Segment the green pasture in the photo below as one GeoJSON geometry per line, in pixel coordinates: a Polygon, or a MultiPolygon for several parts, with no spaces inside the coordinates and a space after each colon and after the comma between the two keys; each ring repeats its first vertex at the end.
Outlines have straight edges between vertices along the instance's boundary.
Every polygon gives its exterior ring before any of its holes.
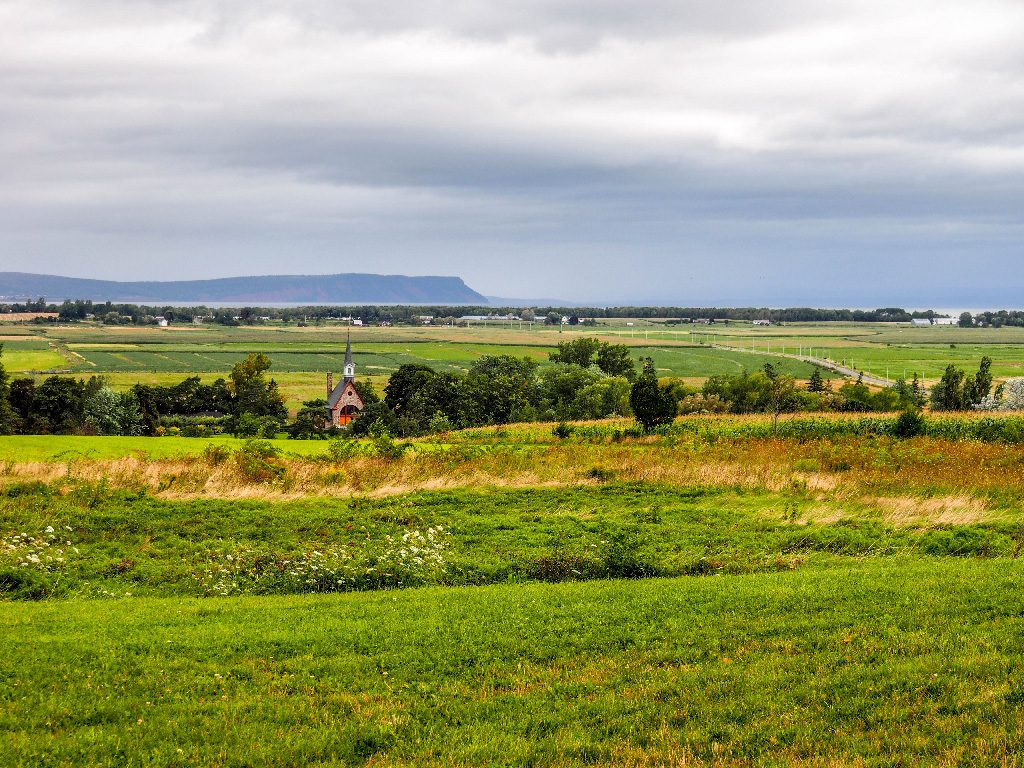
{"type": "Polygon", "coordinates": [[[997,378],[1003,378],[1024,376],[1024,343],[1017,345],[973,344],[957,344],[953,346],[943,344],[875,346],[843,349],[830,352],[830,358],[834,360],[846,360],[858,369],[881,376],[885,375],[887,369],[890,378],[903,377],[904,371],[909,379],[916,372],[924,379],[938,379],[950,363],[970,372],[976,371],[982,357],[987,356],[992,359],[992,373],[997,378]]]}
{"type": "Polygon", "coordinates": [[[65,358],[51,349],[45,340],[34,337],[25,336],[16,338],[0,338],[0,347],[2,347],[2,356],[0,362],[10,374],[19,374],[27,371],[69,368],[69,364],[65,358]]]}
{"type": "Polygon", "coordinates": [[[1014,560],[868,558],[787,572],[737,576],[389,591],[365,594],[207,599],[143,598],[0,605],[5,651],[0,657],[0,758],[5,766],[242,765],[418,766],[747,765],[1019,766],[1024,749],[1024,691],[1018,674],[1024,663],[1024,573],[1014,560]]]}
{"type": "Polygon", "coordinates": [[[26,350],[10,349],[5,345],[0,362],[9,373],[15,375],[31,371],[38,371],[67,369],[72,367],[65,358],[58,353],[45,349],[30,349],[26,350]]]}
{"type": "MultiPolygon", "coordinates": [[[[738,374],[760,370],[768,362],[781,372],[792,375],[798,379],[808,379],[816,367],[803,361],[742,351],[702,347],[640,347],[630,349],[635,361],[646,356],[653,359],[659,375],[682,378],[704,378],[715,375],[728,374],[738,374]]],[[[822,370],[824,377],[834,376],[830,371],[822,370]]]]}
{"type": "MultiPolygon", "coordinates": [[[[272,373],[338,371],[343,360],[344,345],[335,344],[321,352],[314,351],[305,342],[299,350],[277,344],[244,345],[231,343],[202,348],[197,345],[73,345],[69,348],[85,360],[91,372],[146,372],[225,373],[248,353],[258,351],[269,355],[273,364],[272,373]]],[[[555,346],[503,345],[448,342],[379,342],[359,345],[353,350],[358,372],[378,375],[389,374],[404,364],[425,364],[442,371],[462,372],[482,356],[506,354],[534,359],[544,364],[555,346]]],[[[635,346],[629,348],[635,361],[652,356],[661,375],[676,377],[700,378],[718,374],[757,370],[770,359],[759,354],[707,347],[674,345],[669,347],[635,346]]],[[[808,363],[780,358],[774,361],[782,370],[802,379],[809,377],[813,369],[808,363]]]]}
{"type": "MultiPolygon", "coordinates": [[[[340,370],[344,359],[345,343],[335,343],[318,347],[304,342],[293,347],[267,343],[249,344],[225,343],[208,346],[172,344],[128,345],[73,345],[69,348],[83,358],[95,372],[138,371],[228,372],[232,366],[251,352],[267,353],[273,363],[272,372],[323,372],[340,370]]],[[[364,343],[354,349],[356,365],[364,373],[391,373],[403,364],[417,363],[430,365],[438,370],[462,371],[481,356],[507,354],[545,360],[551,348],[527,346],[425,342],[364,343]]]]}
{"type": "MultiPolygon", "coordinates": [[[[133,456],[161,459],[201,455],[209,445],[222,445],[232,449],[241,445],[245,441],[228,436],[216,436],[200,438],[51,435],[0,435],[0,461],[25,461],[59,462],[83,459],[111,459],[133,456]]],[[[297,455],[323,454],[327,445],[321,441],[308,441],[280,439],[270,441],[284,452],[297,455]]]]}

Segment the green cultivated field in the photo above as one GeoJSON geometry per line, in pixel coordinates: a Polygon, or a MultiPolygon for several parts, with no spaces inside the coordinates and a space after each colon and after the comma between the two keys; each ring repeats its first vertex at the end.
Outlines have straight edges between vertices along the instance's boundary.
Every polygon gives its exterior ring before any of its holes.
{"type": "Polygon", "coordinates": [[[58,369],[63,369],[71,367],[68,361],[60,354],[52,350],[45,340],[37,338],[3,338],[0,333],[0,343],[3,347],[3,354],[0,360],[8,372],[15,375],[28,371],[58,369]]]}
{"type": "MultiPolygon", "coordinates": [[[[241,345],[230,351],[219,346],[212,349],[185,348],[175,345],[140,348],[117,347],[109,348],[71,346],[73,351],[84,359],[92,372],[152,371],[157,372],[226,372],[249,352],[262,350],[272,358],[274,372],[323,372],[336,369],[344,354],[343,345],[322,352],[296,351],[286,347],[251,346],[241,345]]],[[[358,370],[372,374],[387,374],[408,363],[426,364],[443,371],[462,372],[483,355],[507,354],[534,358],[539,362],[546,362],[554,347],[536,347],[489,345],[450,342],[446,343],[415,342],[411,343],[358,345],[353,353],[358,370]]],[[[661,375],[693,378],[758,369],[765,363],[764,356],[738,351],[676,346],[665,348],[639,346],[632,349],[634,360],[646,356],[653,357],[661,375]]],[[[793,360],[780,360],[779,368],[801,378],[807,378],[813,369],[809,364],[793,360]]]]}

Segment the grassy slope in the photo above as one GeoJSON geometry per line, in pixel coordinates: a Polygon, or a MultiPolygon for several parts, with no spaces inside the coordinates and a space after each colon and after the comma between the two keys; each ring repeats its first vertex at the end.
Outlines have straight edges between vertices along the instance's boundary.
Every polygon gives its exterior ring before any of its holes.
{"type": "Polygon", "coordinates": [[[1024,689],[1015,675],[1024,660],[1024,582],[1017,562],[914,562],[867,560],[830,568],[754,576],[402,591],[355,595],[203,600],[134,599],[121,601],[3,605],[0,618],[6,649],[0,657],[0,760],[5,766],[84,765],[584,765],[777,765],[781,764],[1020,765],[1024,689]]]}

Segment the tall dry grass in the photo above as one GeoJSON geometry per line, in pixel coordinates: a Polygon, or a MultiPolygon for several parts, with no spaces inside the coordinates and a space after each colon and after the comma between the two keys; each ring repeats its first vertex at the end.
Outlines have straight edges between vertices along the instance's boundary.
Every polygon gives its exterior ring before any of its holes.
{"type": "Polygon", "coordinates": [[[912,524],[918,520],[953,523],[981,520],[1001,509],[1019,508],[1024,500],[1024,451],[1011,446],[968,442],[954,443],[924,438],[902,441],[868,438],[843,441],[739,440],[713,444],[673,442],[646,438],[610,444],[563,443],[415,448],[399,458],[364,455],[334,461],[323,458],[273,458],[279,471],[272,479],[252,480],[229,458],[214,463],[199,457],[157,461],[130,456],[112,460],[78,459],[64,463],[8,462],[0,468],[0,488],[16,483],[41,482],[69,490],[83,483],[102,483],[111,488],[134,490],[169,499],[205,498],[283,500],[310,497],[388,496],[413,492],[468,488],[517,488],[597,485],[610,482],[659,484],[794,494],[824,502],[847,502],[875,509],[889,522],[912,524]]]}

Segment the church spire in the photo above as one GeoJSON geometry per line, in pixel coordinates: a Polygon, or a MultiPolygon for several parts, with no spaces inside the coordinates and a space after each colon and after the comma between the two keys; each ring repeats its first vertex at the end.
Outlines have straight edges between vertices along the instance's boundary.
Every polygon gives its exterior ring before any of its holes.
{"type": "Polygon", "coordinates": [[[353,358],[351,344],[351,334],[349,330],[347,341],[344,369],[344,376],[346,380],[350,380],[354,379],[355,368],[353,358]]]}

